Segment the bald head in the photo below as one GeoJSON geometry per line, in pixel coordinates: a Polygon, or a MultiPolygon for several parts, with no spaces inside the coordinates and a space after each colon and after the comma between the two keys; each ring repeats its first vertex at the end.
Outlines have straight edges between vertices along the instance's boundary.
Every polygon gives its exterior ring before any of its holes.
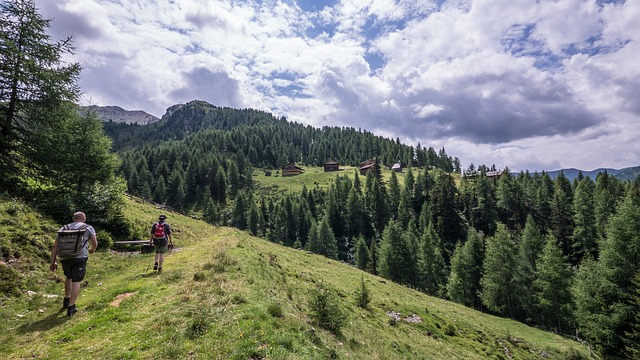
{"type": "Polygon", "coordinates": [[[73,221],[76,222],[84,222],[86,219],[86,217],[84,213],[82,212],[77,212],[73,214],[73,221]]]}

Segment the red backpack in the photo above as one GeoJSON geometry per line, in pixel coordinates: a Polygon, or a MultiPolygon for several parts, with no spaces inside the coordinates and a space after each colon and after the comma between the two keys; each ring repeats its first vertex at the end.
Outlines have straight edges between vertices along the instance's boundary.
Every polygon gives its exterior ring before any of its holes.
{"type": "Polygon", "coordinates": [[[154,238],[159,239],[164,239],[165,237],[165,223],[156,223],[155,226],[154,238]]]}

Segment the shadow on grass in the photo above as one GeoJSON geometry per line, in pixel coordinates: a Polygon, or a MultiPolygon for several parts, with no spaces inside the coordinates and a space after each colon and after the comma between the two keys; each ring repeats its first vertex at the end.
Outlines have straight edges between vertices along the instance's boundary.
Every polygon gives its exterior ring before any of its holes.
{"type": "Polygon", "coordinates": [[[54,313],[53,313],[42,319],[24,324],[20,326],[16,329],[18,333],[24,334],[29,332],[44,331],[49,330],[53,328],[62,324],[71,319],[71,318],[66,316],[66,311],[60,310],[54,313]]]}

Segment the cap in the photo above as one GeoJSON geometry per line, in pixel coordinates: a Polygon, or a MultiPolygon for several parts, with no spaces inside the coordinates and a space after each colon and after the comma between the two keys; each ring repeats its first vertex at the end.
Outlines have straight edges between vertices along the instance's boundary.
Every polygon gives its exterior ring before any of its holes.
{"type": "Polygon", "coordinates": [[[166,219],[168,217],[166,215],[162,214],[158,217],[158,218],[162,220],[166,219]]]}

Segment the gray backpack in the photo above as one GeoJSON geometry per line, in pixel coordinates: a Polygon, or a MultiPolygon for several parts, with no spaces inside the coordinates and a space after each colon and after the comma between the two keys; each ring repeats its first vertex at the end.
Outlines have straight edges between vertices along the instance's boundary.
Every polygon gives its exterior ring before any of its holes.
{"type": "Polygon", "coordinates": [[[78,256],[82,251],[88,240],[83,242],[83,239],[88,225],[84,224],[78,229],[70,229],[68,225],[65,225],[58,233],[58,256],[62,258],[72,258],[78,256]]]}

